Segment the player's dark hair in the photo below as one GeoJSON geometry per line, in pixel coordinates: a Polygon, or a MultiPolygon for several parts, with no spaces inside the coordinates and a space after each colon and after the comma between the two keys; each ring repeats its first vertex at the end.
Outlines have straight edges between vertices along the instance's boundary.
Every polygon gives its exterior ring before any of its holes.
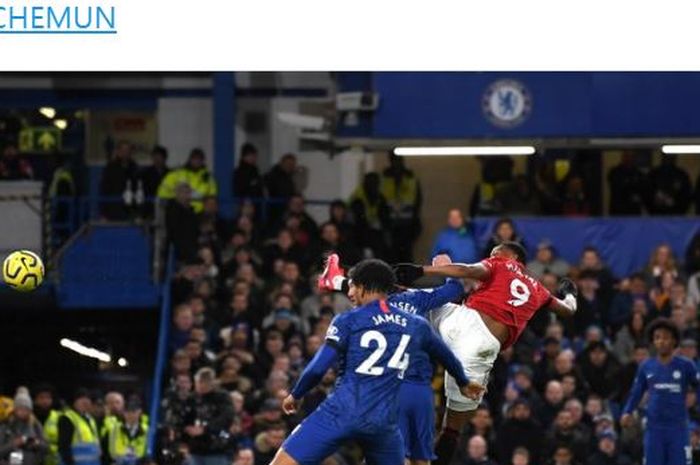
{"type": "Polygon", "coordinates": [[[394,288],[396,281],[395,276],[391,268],[386,262],[376,259],[367,259],[362,261],[350,270],[348,277],[357,286],[361,286],[367,291],[373,292],[388,293],[394,288]]]}
{"type": "Polygon", "coordinates": [[[505,248],[509,250],[515,254],[517,259],[520,263],[525,264],[527,258],[527,254],[523,246],[519,243],[510,241],[507,241],[500,244],[500,246],[505,248]]]}
{"type": "Polygon", "coordinates": [[[654,335],[657,330],[661,329],[666,330],[670,332],[675,341],[675,346],[678,347],[680,340],[680,332],[677,326],[670,320],[666,318],[661,317],[657,318],[650,323],[647,331],[647,335],[649,342],[653,342],[654,335]]]}

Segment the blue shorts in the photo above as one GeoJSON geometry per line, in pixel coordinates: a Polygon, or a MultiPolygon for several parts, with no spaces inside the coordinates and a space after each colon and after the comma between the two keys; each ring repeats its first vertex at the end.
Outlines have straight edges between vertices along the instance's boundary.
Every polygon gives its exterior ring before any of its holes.
{"type": "Polygon", "coordinates": [[[434,453],[435,420],[434,397],[431,385],[414,383],[404,381],[401,385],[399,392],[399,426],[404,442],[406,455],[409,459],[430,461],[437,458],[434,453]]]}
{"type": "Polygon", "coordinates": [[[325,413],[317,410],[305,419],[290,435],[281,446],[299,465],[317,465],[327,457],[331,455],[347,440],[357,441],[363,450],[367,465],[404,465],[404,451],[402,438],[397,426],[387,428],[380,431],[363,431],[353,425],[340,425],[325,413]]]}
{"type": "Polygon", "coordinates": [[[644,465],[691,465],[692,461],[692,452],[689,439],[689,432],[687,428],[647,428],[644,434],[644,465]]]}

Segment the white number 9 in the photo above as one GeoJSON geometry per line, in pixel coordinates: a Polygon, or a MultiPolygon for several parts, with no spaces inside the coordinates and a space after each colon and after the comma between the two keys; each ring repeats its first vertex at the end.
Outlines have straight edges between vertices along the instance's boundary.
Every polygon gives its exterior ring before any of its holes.
{"type": "Polygon", "coordinates": [[[509,304],[515,307],[518,307],[523,305],[528,301],[531,294],[530,289],[520,280],[516,278],[511,281],[510,288],[511,295],[515,298],[508,300],[509,304]]]}

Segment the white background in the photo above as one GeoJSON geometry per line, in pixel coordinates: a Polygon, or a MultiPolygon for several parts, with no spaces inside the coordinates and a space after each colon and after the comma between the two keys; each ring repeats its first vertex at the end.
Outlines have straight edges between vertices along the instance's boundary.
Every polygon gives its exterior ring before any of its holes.
{"type": "MultiPolygon", "coordinates": [[[[89,1],[41,0],[53,6],[77,5],[117,6],[117,36],[2,35],[0,69],[36,71],[71,70],[149,70],[153,71],[180,70],[430,70],[699,70],[700,56],[694,49],[698,41],[696,1],[631,1],[609,0],[568,1],[496,0],[425,1],[358,0],[338,2],[323,0],[272,1],[268,0],[227,1],[101,0],[89,1]]],[[[25,1],[13,0],[2,5],[26,5],[25,1]]]]}

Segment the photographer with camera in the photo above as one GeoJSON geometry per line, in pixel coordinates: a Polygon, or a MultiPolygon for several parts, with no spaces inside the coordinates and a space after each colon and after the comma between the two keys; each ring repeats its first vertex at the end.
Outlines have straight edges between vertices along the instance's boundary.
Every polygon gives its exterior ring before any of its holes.
{"type": "Polygon", "coordinates": [[[190,399],[192,408],[186,420],[184,431],[194,465],[230,465],[233,449],[233,441],[231,441],[229,429],[234,418],[234,411],[232,402],[228,393],[217,388],[215,384],[216,374],[212,368],[202,368],[195,375],[195,393],[190,399]]]}
{"type": "Polygon", "coordinates": [[[48,443],[44,437],[41,425],[32,412],[32,401],[26,388],[19,388],[14,400],[14,409],[8,420],[0,425],[0,465],[41,465],[48,451],[48,443]]]}

